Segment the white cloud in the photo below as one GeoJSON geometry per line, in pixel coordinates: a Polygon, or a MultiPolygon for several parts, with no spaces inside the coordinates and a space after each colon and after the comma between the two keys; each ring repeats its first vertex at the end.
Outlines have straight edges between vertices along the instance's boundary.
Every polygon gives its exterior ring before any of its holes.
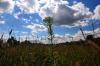
{"type": "Polygon", "coordinates": [[[14,7],[14,1],[12,0],[7,1],[9,0],[1,0],[0,3],[0,13],[9,12],[9,13],[12,12],[12,11],[14,7]]]}
{"type": "Polygon", "coordinates": [[[43,25],[39,24],[33,24],[35,23],[31,24],[23,27],[33,30],[31,31],[33,32],[37,32],[35,33],[45,31],[48,29],[43,25]]]}
{"type": "Polygon", "coordinates": [[[95,9],[94,10],[94,14],[92,18],[95,19],[99,19],[100,21],[100,5],[97,5],[95,9]]]}
{"type": "Polygon", "coordinates": [[[16,19],[20,19],[19,15],[22,13],[20,12],[16,13],[15,12],[14,16],[16,19]]]}
{"type": "Polygon", "coordinates": [[[73,23],[80,19],[80,17],[75,18],[74,15],[74,10],[64,4],[59,4],[58,6],[57,4],[56,10],[53,16],[54,21],[52,21],[56,24],[61,25],[66,25],[67,24],[68,25],[73,23]]]}
{"type": "Polygon", "coordinates": [[[77,21],[77,23],[74,23],[75,28],[76,27],[80,26],[84,27],[82,26],[87,26],[89,24],[89,20],[84,20],[86,21],[77,21]]]}
{"type": "MultiPolygon", "coordinates": [[[[37,13],[35,12],[39,13],[39,14],[43,19],[47,16],[52,16],[54,20],[54,24],[63,25],[70,25],[77,22],[79,20],[83,19],[85,17],[90,17],[91,13],[92,14],[89,10],[90,9],[86,7],[83,3],[79,2],[80,3],[75,3],[74,5],[70,6],[68,6],[69,2],[64,0],[22,0],[16,1],[16,3],[14,3],[14,1],[12,0],[8,1],[6,0],[3,2],[8,4],[8,7],[6,4],[5,7],[6,9],[5,10],[6,12],[9,8],[9,10],[12,9],[13,9],[14,5],[15,4],[23,11],[23,10],[27,13],[37,13]]],[[[17,16],[21,13],[16,13],[18,14],[14,14],[14,15],[16,19],[20,18],[17,16]]],[[[1,4],[3,1],[4,0],[2,0],[1,4]]],[[[2,12],[4,12],[3,10],[2,12]]]]}
{"type": "Polygon", "coordinates": [[[71,24],[78,22],[76,21],[80,21],[80,23],[82,19],[89,18],[92,16],[92,12],[90,12],[89,8],[87,8],[84,4],[80,2],[75,4],[71,6],[66,5],[68,4],[62,3],[60,2],[62,1],[58,1],[61,3],[54,4],[53,2],[51,6],[50,3],[48,6],[48,4],[43,7],[40,8],[40,15],[43,19],[44,18],[47,16],[52,16],[54,21],[53,20],[54,24],[59,25],[73,25],[71,24]]]}
{"type": "Polygon", "coordinates": [[[61,25],[61,27],[64,27],[69,28],[82,26],[82,27],[90,25],[89,24],[89,20],[84,20],[82,21],[80,20],[74,23],[72,24],[74,25],[61,25]]]}
{"type": "Polygon", "coordinates": [[[79,3],[72,5],[74,6],[71,6],[67,7],[69,6],[62,4],[64,5],[58,5],[57,10],[57,11],[54,15],[54,22],[55,22],[61,25],[70,25],[77,22],[78,21],[80,21],[85,18],[89,18],[92,14],[93,13],[88,10],[90,9],[86,7],[83,3],[79,2],[79,3]]]}
{"type": "Polygon", "coordinates": [[[17,6],[18,6],[27,13],[34,13],[38,11],[40,6],[39,1],[40,0],[21,0],[16,2],[17,6]]]}
{"type": "Polygon", "coordinates": [[[92,12],[90,11],[88,7],[84,6],[86,5],[81,2],[79,2],[77,3],[73,5],[72,4],[72,8],[77,11],[79,11],[75,13],[74,16],[80,16],[78,15],[82,16],[87,17],[87,18],[92,16],[92,12]]]}
{"type": "MultiPolygon", "coordinates": [[[[69,34],[62,35],[58,34],[54,34],[53,43],[56,44],[58,43],[69,42],[73,40],[68,36],[72,36],[69,34]]],[[[47,38],[47,36],[41,36],[42,38],[42,40],[39,40],[43,43],[48,44],[49,42],[47,38]]]]}
{"type": "Polygon", "coordinates": [[[63,35],[55,34],[54,37],[55,35],[54,39],[54,43],[59,43],[68,42],[72,41],[71,35],[72,36],[71,34],[67,34],[63,35]]]}
{"type": "MultiPolygon", "coordinates": [[[[20,0],[16,2],[16,4],[19,8],[20,6],[20,9],[25,11],[27,13],[39,13],[39,14],[42,18],[43,19],[48,16],[52,16],[54,20],[54,24],[59,25],[69,25],[68,27],[72,25],[72,24],[76,26],[79,24],[80,21],[83,27],[84,26],[88,24],[86,23],[85,23],[81,20],[83,19],[88,20],[90,19],[86,19],[84,18],[89,18],[93,15],[91,11],[90,11],[88,7],[84,6],[86,5],[81,2],[77,2],[75,3],[71,6],[67,5],[70,3],[68,1],[62,0],[20,0]]],[[[100,9],[95,9],[96,11],[100,9]]],[[[17,18],[18,18],[16,15],[14,16],[17,18]]]]}
{"type": "Polygon", "coordinates": [[[97,33],[100,33],[100,28],[98,28],[94,30],[96,34],[97,33]]]}
{"type": "MultiPolygon", "coordinates": [[[[78,33],[74,33],[76,34],[72,37],[74,37],[74,41],[79,41],[80,39],[84,40],[84,38],[81,31],[76,32],[78,33]]],[[[88,31],[83,31],[83,32],[86,38],[86,34],[88,34],[93,33],[89,31],[87,32],[88,31]]]]}
{"type": "Polygon", "coordinates": [[[8,32],[2,33],[0,31],[0,37],[1,37],[3,33],[3,39],[5,43],[9,37],[10,36],[6,33],[8,32]]]}
{"type": "MultiPolygon", "coordinates": [[[[95,38],[96,37],[100,37],[100,28],[98,28],[93,31],[95,31],[95,35],[93,32],[92,30],[87,30],[83,31],[86,38],[87,35],[93,35],[93,33],[95,38]]],[[[78,30],[77,34],[76,32],[74,36],[73,34],[74,40],[75,41],[79,41],[77,40],[83,39],[84,40],[83,36],[80,30],[79,32],[78,30]]]]}
{"type": "Polygon", "coordinates": [[[66,42],[66,41],[63,35],[55,34],[54,41],[54,43],[59,43],[66,42]]]}
{"type": "Polygon", "coordinates": [[[48,16],[52,16],[53,13],[51,7],[43,6],[45,7],[41,7],[39,14],[43,19],[48,16]]]}
{"type": "Polygon", "coordinates": [[[58,0],[47,0],[44,6],[41,7],[39,13],[40,15],[43,19],[48,16],[53,16],[54,13],[56,9],[58,4],[68,4],[68,1],[58,0]]]}
{"type": "Polygon", "coordinates": [[[5,24],[5,21],[3,16],[0,16],[0,24],[5,24]]]}
{"type": "Polygon", "coordinates": [[[0,21],[0,24],[5,24],[5,21],[0,21]]]}

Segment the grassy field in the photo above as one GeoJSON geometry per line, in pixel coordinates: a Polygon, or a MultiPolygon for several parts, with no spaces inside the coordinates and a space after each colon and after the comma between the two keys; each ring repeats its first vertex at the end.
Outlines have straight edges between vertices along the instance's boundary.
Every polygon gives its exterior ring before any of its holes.
{"type": "Polygon", "coordinates": [[[87,44],[82,43],[84,44],[82,45],[78,44],[62,45],[63,44],[57,45],[42,45],[38,44],[40,45],[21,44],[14,47],[4,48],[0,48],[0,66],[100,66],[100,54],[96,49],[91,46],[87,44]]]}

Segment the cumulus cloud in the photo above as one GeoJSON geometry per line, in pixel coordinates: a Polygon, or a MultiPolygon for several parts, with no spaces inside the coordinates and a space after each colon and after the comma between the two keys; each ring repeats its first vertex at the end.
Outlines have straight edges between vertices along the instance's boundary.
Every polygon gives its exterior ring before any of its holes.
{"type": "Polygon", "coordinates": [[[79,19],[80,19],[80,17],[74,18],[74,10],[67,6],[63,4],[64,5],[60,4],[56,6],[58,7],[57,8],[56,11],[53,16],[54,21],[52,21],[56,24],[64,25],[67,24],[72,24],[73,23],[79,19]]]}
{"type": "MultiPolygon", "coordinates": [[[[47,1],[43,4],[45,5],[41,7],[39,11],[39,14],[43,19],[48,16],[53,16],[54,12],[55,11],[58,4],[68,4],[68,1],[58,0],[45,0],[47,1]]],[[[42,0],[40,0],[40,1],[41,1],[42,0]]],[[[41,4],[40,3],[40,5],[41,5],[41,4]]]]}
{"type": "Polygon", "coordinates": [[[58,1],[61,3],[54,4],[56,3],[52,3],[52,5],[48,5],[50,6],[46,5],[40,9],[40,16],[43,18],[47,17],[45,16],[49,16],[53,17],[53,21],[55,25],[73,25],[71,24],[78,22],[76,21],[80,21],[80,23],[82,19],[89,18],[92,16],[92,12],[90,12],[89,8],[87,8],[84,4],[80,2],[75,4],[71,6],[68,6],[68,4],[62,3],[60,2],[62,1],[58,1]]]}
{"type": "Polygon", "coordinates": [[[92,16],[92,12],[90,11],[88,7],[84,6],[86,5],[81,2],[79,2],[71,6],[74,10],[77,10],[77,12],[73,15],[78,16],[80,15],[81,16],[87,17],[87,18],[92,16]]]}
{"type": "MultiPolygon", "coordinates": [[[[75,35],[73,35],[73,40],[75,41],[79,41],[80,39],[84,40],[84,38],[81,31],[77,31],[79,32],[75,33],[75,35]]],[[[89,31],[85,30],[84,32],[83,30],[85,37],[88,35],[93,35],[93,31],[89,31]]]]}
{"type": "Polygon", "coordinates": [[[74,23],[74,27],[82,26],[83,27],[88,25],[89,24],[89,20],[84,20],[86,21],[82,20],[84,21],[77,21],[77,23],[74,23]]]}
{"type": "MultiPolygon", "coordinates": [[[[53,21],[55,25],[71,25],[75,23],[82,22],[83,23],[82,19],[84,19],[89,20],[85,18],[90,18],[93,14],[92,13],[89,9],[89,8],[85,6],[82,2],[77,2],[75,3],[71,6],[69,6],[69,2],[64,0],[20,0],[16,2],[16,4],[20,9],[25,11],[27,13],[39,13],[39,14],[42,18],[43,19],[48,16],[54,17],[53,18],[54,21],[53,21]]],[[[99,10],[97,7],[96,11],[99,10]]],[[[86,25],[86,23],[83,24],[86,25]]]]}
{"type": "Polygon", "coordinates": [[[1,0],[0,3],[0,13],[9,12],[11,12],[13,10],[14,4],[13,0],[8,0],[10,1],[6,0],[1,0]]]}
{"type": "MultiPolygon", "coordinates": [[[[79,41],[80,39],[84,40],[83,36],[81,32],[82,31],[78,31],[78,32],[72,35],[71,34],[67,34],[63,35],[55,34],[54,41],[54,43],[59,43],[66,42],[75,41],[79,41]]],[[[95,37],[100,37],[100,28],[98,28],[94,30],[95,32],[94,38],[95,37]]],[[[87,31],[89,30],[84,30],[85,37],[88,35],[93,35],[93,31],[91,30],[87,31]]]]}
{"type": "Polygon", "coordinates": [[[100,21],[100,5],[97,5],[95,9],[94,10],[94,14],[92,18],[95,19],[99,19],[100,21]]]}
{"type": "Polygon", "coordinates": [[[31,24],[23,27],[33,30],[31,31],[34,32],[36,32],[34,33],[45,31],[48,29],[43,25],[39,24],[31,24]]]}
{"type": "Polygon", "coordinates": [[[45,5],[49,6],[60,3],[69,3],[67,1],[59,0],[20,0],[16,1],[16,3],[17,7],[18,6],[27,13],[34,13],[39,12],[39,11],[41,8],[42,7],[45,5]]]}
{"type": "Polygon", "coordinates": [[[80,27],[88,26],[89,24],[89,20],[81,20],[83,21],[80,20],[76,22],[71,25],[68,25],[64,24],[66,25],[61,25],[61,27],[71,28],[76,27],[82,26],[80,27]]]}
{"type": "Polygon", "coordinates": [[[19,8],[20,7],[21,10],[23,10],[28,13],[33,13],[38,11],[40,6],[39,1],[40,0],[19,0],[21,1],[17,1],[16,4],[19,8]]]}
{"type": "Polygon", "coordinates": [[[54,15],[54,22],[59,24],[62,25],[70,25],[79,21],[80,21],[85,18],[89,18],[92,14],[89,10],[89,8],[85,7],[86,6],[82,3],[78,3],[74,5],[70,7],[69,7],[63,4],[64,5],[59,5],[57,9],[57,11],[54,15]]]}
{"type": "MultiPolygon", "coordinates": [[[[100,28],[96,28],[94,31],[94,32],[91,30],[87,30],[83,31],[86,38],[87,35],[94,35],[94,37],[100,37],[100,28]],[[95,35],[94,33],[95,31],[95,35]]],[[[74,36],[73,34],[74,40],[75,41],[79,41],[77,40],[83,39],[84,40],[83,36],[80,30],[79,32],[78,30],[77,34],[76,32],[74,36]]]]}
{"type": "MultiPolygon", "coordinates": [[[[68,42],[72,41],[72,38],[68,37],[72,35],[68,34],[62,35],[58,34],[54,34],[53,44],[54,43],[55,44],[59,43],[68,42]]],[[[47,38],[49,36],[41,36],[42,40],[39,41],[46,44],[50,43],[49,42],[47,38]]]]}
{"type": "Polygon", "coordinates": [[[73,35],[69,34],[62,35],[58,34],[53,35],[56,37],[54,37],[54,41],[55,45],[57,43],[69,42],[72,41],[72,37],[71,36],[73,35]]]}
{"type": "Polygon", "coordinates": [[[94,30],[95,32],[95,37],[100,37],[100,28],[98,28],[94,30]]]}
{"type": "MultiPolygon", "coordinates": [[[[43,19],[48,16],[52,16],[54,20],[54,22],[53,20],[54,24],[59,25],[70,25],[86,17],[90,17],[91,13],[89,10],[90,9],[86,7],[83,3],[79,2],[80,3],[75,3],[74,5],[70,6],[68,6],[69,2],[68,1],[60,0],[20,0],[16,1],[16,3],[13,2],[15,1],[11,0],[10,1],[4,0],[3,2],[3,0],[0,2],[1,4],[1,8],[0,8],[1,10],[0,11],[3,12],[7,11],[9,9],[13,8],[14,4],[16,4],[16,6],[18,6],[21,10],[26,12],[27,13],[39,13],[39,14],[43,19]]],[[[20,13],[14,15],[16,19],[17,18],[18,19],[17,15],[20,13]]]]}
{"type": "Polygon", "coordinates": [[[45,7],[41,7],[39,14],[43,19],[48,16],[52,16],[53,14],[51,7],[43,6],[45,7]]]}
{"type": "Polygon", "coordinates": [[[86,30],[84,32],[86,36],[92,34],[90,35],[94,35],[94,37],[100,37],[100,28],[96,28],[94,31],[94,33],[91,29],[90,31],[86,30]]]}

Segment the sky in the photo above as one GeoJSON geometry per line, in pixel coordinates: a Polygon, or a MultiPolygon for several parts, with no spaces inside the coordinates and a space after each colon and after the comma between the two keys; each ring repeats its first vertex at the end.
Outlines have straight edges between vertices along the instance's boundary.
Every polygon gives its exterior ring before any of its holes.
{"type": "Polygon", "coordinates": [[[96,34],[96,37],[99,37],[100,35],[100,1],[98,0],[0,0],[0,37],[4,32],[4,37],[6,40],[9,36],[9,32],[12,28],[13,30],[13,31],[12,35],[16,37],[17,40],[19,37],[23,40],[25,40],[27,36],[29,40],[33,40],[33,39],[37,40],[37,39],[42,41],[45,42],[46,42],[45,37],[46,36],[48,35],[46,26],[43,24],[43,20],[44,18],[49,16],[53,18],[53,29],[55,37],[55,42],[59,43],[60,42],[64,42],[73,40],[71,38],[72,36],[74,41],[78,40],[83,39],[82,34],[79,28],[81,27],[86,35],[91,34],[93,34],[92,21],[94,24],[94,30],[96,34]]]}

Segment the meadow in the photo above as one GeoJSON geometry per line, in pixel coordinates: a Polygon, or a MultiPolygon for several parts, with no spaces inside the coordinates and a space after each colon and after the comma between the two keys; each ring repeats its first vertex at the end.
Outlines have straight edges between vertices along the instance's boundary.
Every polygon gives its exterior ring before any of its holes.
{"type": "MultiPolygon", "coordinates": [[[[99,51],[85,41],[69,42],[71,43],[65,42],[67,43],[54,44],[48,45],[50,44],[39,44],[31,43],[27,41],[25,42],[17,43],[16,45],[12,45],[12,43],[9,47],[5,46],[7,47],[0,47],[0,66],[100,66],[100,51],[99,51]]],[[[99,41],[100,43],[100,38],[96,39],[95,38],[95,42],[100,48],[99,41]]]]}

